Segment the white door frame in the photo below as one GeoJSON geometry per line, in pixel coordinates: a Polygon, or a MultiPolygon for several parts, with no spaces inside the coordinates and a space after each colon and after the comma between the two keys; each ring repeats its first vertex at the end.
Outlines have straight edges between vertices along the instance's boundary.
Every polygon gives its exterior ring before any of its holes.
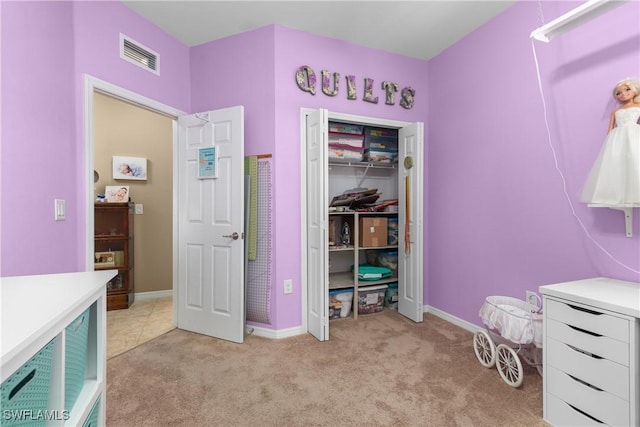
{"type": "MultiPolygon", "coordinates": [[[[302,333],[308,333],[308,322],[307,317],[308,313],[307,300],[308,291],[307,274],[307,253],[306,220],[307,216],[306,203],[302,203],[306,197],[307,168],[306,167],[306,146],[301,143],[306,140],[306,116],[310,113],[319,109],[313,108],[302,107],[300,110],[300,140],[301,190],[300,194],[301,206],[300,219],[301,217],[301,244],[300,248],[301,264],[301,329],[302,333]]],[[[328,109],[328,120],[364,123],[373,123],[377,125],[398,128],[402,128],[411,125],[413,122],[400,121],[362,116],[336,112],[328,109]]]]}
{"type": "Polygon", "coordinates": [[[94,95],[96,91],[149,110],[168,116],[173,119],[172,139],[173,153],[173,224],[172,247],[172,261],[173,267],[172,288],[174,296],[173,301],[173,321],[175,326],[177,315],[176,310],[177,256],[177,143],[178,139],[177,128],[177,117],[188,114],[187,113],[138,94],[118,86],[99,79],[88,74],[84,74],[84,126],[85,146],[84,169],[83,175],[85,192],[84,202],[85,214],[85,271],[94,271],[94,186],[93,177],[94,165],[93,161],[94,151],[94,140],[93,136],[94,124],[94,95]]]}

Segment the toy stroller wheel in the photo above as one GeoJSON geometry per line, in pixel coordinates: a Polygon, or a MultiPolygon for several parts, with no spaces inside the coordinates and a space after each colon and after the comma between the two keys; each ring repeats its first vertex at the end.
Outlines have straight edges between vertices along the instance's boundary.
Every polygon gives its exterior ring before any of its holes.
{"type": "Polygon", "coordinates": [[[479,362],[485,367],[490,368],[494,366],[496,360],[495,356],[496,352],[494,343],[487,332],[480,330],[475,332],[473,342],[475,354],[479,362]]]}
{"type": "Polygon", "coordinates": [[[496,364],[500,375],[507,384],[513,387],[519,387],[523,381],[523,370],[521,362],[516,352],[511,348],[503,344],[497,345],[497,353],[496,364]]]}

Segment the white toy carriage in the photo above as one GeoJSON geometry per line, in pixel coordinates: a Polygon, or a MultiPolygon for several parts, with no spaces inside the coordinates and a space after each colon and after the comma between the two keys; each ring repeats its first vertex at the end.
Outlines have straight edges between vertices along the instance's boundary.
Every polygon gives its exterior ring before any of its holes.
{"type": "Polygon", "coordinates": [[[538,371],[542,376],[542,316],[540,308],[525,301],[514,298],[502,296],[488,296],[482,306],[479,313],[488,331],[480,330],[474,334],[473,344],[476,357],[483,366],[490,368],[495,364],[500,375],[507,384],[513,387],[519,387],[523,381],[523,370],[520,356],[528,364],[536,367],[538,371]]]}

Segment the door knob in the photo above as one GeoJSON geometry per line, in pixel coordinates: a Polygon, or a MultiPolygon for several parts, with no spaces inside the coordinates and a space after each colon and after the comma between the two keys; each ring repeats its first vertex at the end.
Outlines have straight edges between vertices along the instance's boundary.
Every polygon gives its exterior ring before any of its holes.
{"type": "Polygon", "coordinates": [[[223,235],[222,237],[230,238],[234,240],[237,240],[239,238],[239,234],[236,232],[231,233],[233,234],[227,235],[223,235]]]}

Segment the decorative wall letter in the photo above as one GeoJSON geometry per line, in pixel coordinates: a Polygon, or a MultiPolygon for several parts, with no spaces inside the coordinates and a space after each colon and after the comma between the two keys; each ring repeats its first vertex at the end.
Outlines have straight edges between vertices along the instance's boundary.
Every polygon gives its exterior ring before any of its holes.
{"type": "Polygon", "coordinates": [[[365,78],[365,84],[364,95],[363,100],[369,102],[378,104],[378,97],[373,98],[373,79],[367,78],[365,78]]]}
{"type": "MultiPolygon", "coordinates": [[[[317,79],[315,71],[309,66],[304,65],[299,67],[296,71],[295,76],[296,82],[300,90],[315,95],[317,79]]],[[[321,70],[321,90],[324,95],[333,97],[339,94],[340,78],[340,73],[327,70],[321,70]],[[330,81],[333,76],[333,83],[330,81]]],[[[399,90],[399,85],[391,81],[382,81],[381,87],[384,92],[385,100],[385,105],[395,105],[395,95],[399,90]]],[[[414,103],[415,89],[407,85],[400,92],[400,106],[405,109],[411,109],[414,103]]],[[[378,104],[379,97],[374,95],[374,79],[368,78],[364,78],[364,90],[362,100],[369,103],[378,104]]],[[[345,75],[346,85],[346,96],[348,100],[356,100],[358,97],[356,85],[356,76],[352,75],[345,75]]]]}
{"type": "Polygon", "coordinates": [[[334,83],[334,88],[332,91],[330,88],[330,74],[328,70],[321,70],[322,80],[322,92],[326,95],[330,96],[334,96],[338,94],[339,88],[339,83],[340,73],[333,73],[334,83]]]}
{"type": "Polygon", "coordinates": [[[381,86],[385,91],[385,104],[390,105],[394,105],[395,103],[395,94],[398,90],[398,85],[395,83],[387,81],[383,81],[381,86]]]}
{"type": "Polygon", "coordinates": [[[412,87],[405,87],[401,92],[401,98],[400,104],[403,108],[407,109],[411,109],[413,105],[414,101],[415,91],[412,87]]]}
{"type": "Polygon", "coordinates": [[[308,66],[302,66],[297,69],[296,75],[296,82],[299,88],[304,91],[315,95],[316,76],[314,70],[308,66]]]}
{"type": "Polygon", "coordinates": [[[347,89],[347,99],[350,100],[356,100],[357,98],[356,87],[355,76],[351,75],[348,75],[344,77],[346,77],[347,89]]]}

